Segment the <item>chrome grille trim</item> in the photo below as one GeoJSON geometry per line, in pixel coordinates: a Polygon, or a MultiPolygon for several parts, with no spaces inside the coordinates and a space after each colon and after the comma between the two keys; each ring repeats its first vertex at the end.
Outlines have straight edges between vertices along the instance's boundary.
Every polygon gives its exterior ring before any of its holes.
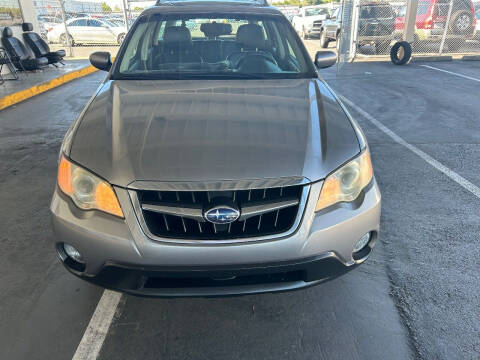
{"type": "Polygon", "coordinates": [[[134,181],[127,186],[128,189],[136,190],[165,191],[229,191],[272,188],[300,185],[305,185],[311,182],[308,178],[296,176],[286,177],[270,179],[254,179],[236,180],[214,181],[199,181],[179,182],[157,181],[134,181]]]}
{"type": "Polygon", "coordinates": [[[241,208],[241,215],[239,218],[240,221],[256,216],[261,215],[264,213],[277,210],[278,211],[285,208],[298,205],[300,200],[293,198],[284,201],[280,201],[274,202],[264,203],[260,201],[253,205],[248,206],[241,208]]]}
{"type": "Polygon", "coordinates": [[[144,211],[145,210],[171,215],[183,217],[195,220],[200,222],[204,222],[203,212],[201,207],[194,208],[187,207],[169,206],[150,204],[142,204],[141,207],[144,211]]]}
{"type": "MultiPolygon", "coordinates": [[[[273,241],[290,236],[297,231],[301,223],[308,200],[310,189],[310,185],[304,185],[302,191],[301,198],[298,204],[298,210],[293,224],[290,229],[284,232],[272,235],[245,238],[223,239],[225,240],[217,239],[212,240],[208,239],[184,239],[160,237],[151,233],[145,221],[143,214],[141,205],[136,191],[129,189],[128,193],[134,209],[137,219],[142,230],[147,237],[155,241],[167,243],[196,245],[213,245],[239,243],[273,241]]],[[[200,233],[201,231],[201,223],[198,222],[200,233]]],[[[243,224],[244,229],[248,219],[243,224]]],[[[278,218],[278,211],[277,209],[276,222],[278,218]]],[[[164,215],[165,221],[166,223],[166,219],[164,215]]]]}

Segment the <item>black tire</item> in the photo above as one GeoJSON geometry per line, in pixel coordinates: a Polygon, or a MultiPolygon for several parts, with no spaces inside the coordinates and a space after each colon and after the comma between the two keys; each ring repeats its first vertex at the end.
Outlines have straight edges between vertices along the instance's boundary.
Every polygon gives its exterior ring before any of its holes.
{"type": "Polygon", "coordinates": [[[460,10],[453,14],[450,21],[449,26],[450,33],[462,35],[467,34],[473,34],[473,17],[471,12],[466,10],[460,10]]]}
{"type": "MultiPolygon", "coordinates": [[[[67,38],[65,33],[64,33],[60,35],[59,38],[60,43],[64,46],[68,46],[68,43],[67,38]]],[[[70,37],[70,42],[71,46],[74,46],[75,44],[73,39],[72,36],[68,36],[70,37]]]]}
{"type": "Polygon", "coordinates": [[[123,33],[118,36],[117,41],[118,45],[121,45],[122,44],[124,40],[126,35],[123,33]]]}
{"type": "Polygon", "coordinates": [[[410,59],[411,58],[412,50],[411,46],[408,42],[404,41],[399,41],[401,42],[396,42],[392,47],[390,53],[390,57],[393,64],[398,65],[403,65],[407,63],[410,59]]]}
{"type": "Polygon", "coordinates": [[[308,36],[305,31],[304,27],[302,27],[301,34],[301,38],[305,40],[308,39],[308,36]]]}
{"type": "Polygon", "coordinates": [[[324,30],[321,32],[320,39],[320,44],[321,48],[328,48],[328,46],[330,41],[326,36],[326,32],[324,30]]]}

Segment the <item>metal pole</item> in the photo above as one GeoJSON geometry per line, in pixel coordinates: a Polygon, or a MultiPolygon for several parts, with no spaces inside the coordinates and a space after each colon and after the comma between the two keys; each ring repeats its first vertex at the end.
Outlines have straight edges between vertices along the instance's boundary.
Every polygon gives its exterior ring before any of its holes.
{"type": "MultiPolygon", "coordinates": [[[[439,51],[439,55],[441,55],[443,51],[444,46],[447,34],[451,16],[453,5],[453,0],[450,1],[449,9],[442,38],[439,51]]],[[[437,6],[439,6],[438,4],[437,6]]]]}
{"type": "Polygon", "coordinates": [[[415,39],[415,32],[416,18],[418,6],[418,0],[408,0],[407,5],[405,16],[404,31],[403,36],[403,40],[408,42],[413,43],[415,39]]]}
{"type": "Polygon", "coordinates": [[[127,0],[122,0],[122,4],[124,16],[124,20],[126,25],[127,32],[129,29],[128,15],[127,12],[128,4],[127,0]]]}
{"type": "Polygon", "coordinates": [[[66,22],[67,18],[66,20],[65,8],[64,6],[65,0],[59,0],[61,11],[62,19],[65,29],[65,33],[67,44],[69,51],[69,57],[73,57],[73,49],[71,39],[66,22]]]}
{"type": "Polygon", "coordinates": [[[350,42],[349,54],[350,58],[348,61],[353,62],[355,58],[357,49],[358,31],[359,16],[360,10],[360,0],[353,0],[352,3],[353,8],[352,9],[351,27],[350,42]]]}

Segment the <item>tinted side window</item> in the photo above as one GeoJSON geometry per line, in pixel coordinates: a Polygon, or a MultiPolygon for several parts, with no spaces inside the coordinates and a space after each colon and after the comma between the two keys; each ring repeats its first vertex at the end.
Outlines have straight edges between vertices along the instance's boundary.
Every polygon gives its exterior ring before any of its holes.
{"type": "Polygon", "coordinates": [[[88,20],[88,26],[95,27],[101,27],[102,25],[102,23],[100,21],[96,20],[88,20]]]}

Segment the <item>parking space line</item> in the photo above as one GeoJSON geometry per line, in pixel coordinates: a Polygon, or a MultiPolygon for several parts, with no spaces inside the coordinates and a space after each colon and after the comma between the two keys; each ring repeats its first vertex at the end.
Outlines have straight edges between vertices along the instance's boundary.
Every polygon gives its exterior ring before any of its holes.
{"type": "Polygon", "coordinates": [[[97,359],[105,339],[122,295],[121,293],[116,292],[109,290],[104,290],[101,298],[91,318],[88,326],[79,344],[73,357],[73,360],[92,360],[97,359]]]}
{"type": "Polygon", "coordinates": [[[405,147],[417,155],[429,164],[441,172],[480,199],[480,188],[475,185],[444,165],[413,145],[407,142],[368,113],[359,107],[351,101],[343,96],[340,97],[342,101],[354,109],[380,130],[391,138],[397,143],[405,147]]]}
{"type": "Polygon", "coordinates": [[[442,69],[427,65],[419,65],[433,70],[435,70],[446,73],[456,76],[471,80],[473,81],[480,82],[480,79],[479,79],[465,75],[450,71],[442,69]]]}
{"type": "Polygon", "coordinates": [[[20,102],[45,92],[54,88],[58,87],[71,81],[85,76],[97,71],[98,69],[94,68],[94,67],[90,65],[83,68],[69,72],[65,74],[59,76],[48,81],[14,93],[0,97],[0,110],[7,108],[20,102]]]}

